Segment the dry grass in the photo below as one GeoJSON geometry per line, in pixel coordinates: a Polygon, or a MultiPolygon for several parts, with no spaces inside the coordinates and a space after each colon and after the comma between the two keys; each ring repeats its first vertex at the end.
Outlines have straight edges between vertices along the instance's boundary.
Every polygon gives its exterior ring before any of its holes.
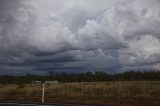
{"type": "MultiPolygon", "coordinates": [[[[45,97],[48,102],[62,101],[73,102],[94,103],[108,103],[112,101],[116,101],[119,103],[122,101],[132,101],[155,102],[159,104],[160,104],[160,103],[156,101],[160,101],[160,82],[140,81],[138,82],[107,82],[101,83],[103,82],[87,83],[62,83],[51,85],[46,85],[45,93],[45,97]]],[[[42,87],[41,85],[27,85],[26,84],[24,88],[19,88],[18,85],[0,85],[0,100],[3,101],[13,100],[30,101],[35,101],[40,102],[42,87]]]]}

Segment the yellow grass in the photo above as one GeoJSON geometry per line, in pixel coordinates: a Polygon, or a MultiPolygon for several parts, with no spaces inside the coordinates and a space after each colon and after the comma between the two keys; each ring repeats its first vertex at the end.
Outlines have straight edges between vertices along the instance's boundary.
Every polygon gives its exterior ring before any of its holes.
{"type": "MultiPolygon", "coordinates": [[[[126,82],[122,81],[124,82],[107,82],[101,83],[103,82],[87,83],[62,83],[50,85],[46,85],[45,93],[45,97],[48,102],[63,101],[67,100],[69,103],[69,99],[72,103],[74,101],[92,103],[104,103],[110,101],[121,101],[126,100],[147,101],[145,102],[152,101],[160,101],[160,82],[141,81],[137,82],[126,82]]],[[[18,85],[0,85],[0,101],[17,100],[20,98],[19,100],[28,101],[35,101],[33,100],[40,102],[41,95],[42,89],[42,85],[29,84],[22,88],[18,87],[18,85]]]]}

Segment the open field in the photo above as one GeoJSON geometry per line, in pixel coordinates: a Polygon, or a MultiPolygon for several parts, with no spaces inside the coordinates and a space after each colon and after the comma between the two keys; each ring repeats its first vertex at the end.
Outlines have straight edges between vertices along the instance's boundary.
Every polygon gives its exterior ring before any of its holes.
{"type": "MultiPolygon", "coordinates": [[[[45,92],[45,102],[49,103],[56,102],[74,103],[91,104],[109,104],[125,106],[160,106],[160,82],[156,81],[138,81],[134,82],[130,81],[129,82],[125,81],[121,82],[102,82],[82,83],[62,83],[50,85],[46,85],[45,92]]],[[[0,101],[3,102],[9,101],[28,102],[41,102],[42,86],[43,85],[33,84],[28,84],[23,86],[17,85],[0,85],[0,101]]]]}

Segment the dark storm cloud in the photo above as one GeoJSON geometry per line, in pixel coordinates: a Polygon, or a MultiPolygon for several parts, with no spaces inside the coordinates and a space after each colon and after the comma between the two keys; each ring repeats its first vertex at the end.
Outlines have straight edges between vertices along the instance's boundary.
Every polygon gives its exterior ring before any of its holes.
{"type": "Polygon", "coordinates": [[[1,7],[0,12],[0,41],[1,45],[0,46],[1,50],[0,55],[2,55],[4,59],[5,58],[12,58],[9,56],[17,56],[21,54],[26,51],[28,51],[32,48],[27,44],[28,40],[27,35],[30,34],[29,30],[31,26],[29,26],[32,21],[32,17],[33,18],[28,12],[27,8],[23,2],[19,0],[1,0],[0,3],[1,7]]]}
{"type": "Polygon", "coordinates": [[[19,74],[32,73],[36,73],[43,74],[48,71],[65,71],[69,72],[90,71],[102,70],[110,72],[117,72],[129,69],[160,69],[160,29],[160,13],[159,0],[121,0],[117,1],[107,0],[82,0],[78,1],[72,0],[65,0],[61,1],[57,0],[1,0],[0,3],[0,70],[0,74],[11,73],[19,74]]]}

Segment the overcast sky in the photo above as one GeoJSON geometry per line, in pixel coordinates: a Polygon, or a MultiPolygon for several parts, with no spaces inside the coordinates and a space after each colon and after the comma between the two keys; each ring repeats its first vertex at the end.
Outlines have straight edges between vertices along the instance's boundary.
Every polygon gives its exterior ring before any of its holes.
{"type": "Polygon", "coordinates": [[[97,71],[104,71],[112,73],[130,70],[159,70],[160,68],[160,0],[0,0],[0,74],[25,74],[29,73],[38,74],[44,74],[49,71],[70,72],[97,71]]]}

